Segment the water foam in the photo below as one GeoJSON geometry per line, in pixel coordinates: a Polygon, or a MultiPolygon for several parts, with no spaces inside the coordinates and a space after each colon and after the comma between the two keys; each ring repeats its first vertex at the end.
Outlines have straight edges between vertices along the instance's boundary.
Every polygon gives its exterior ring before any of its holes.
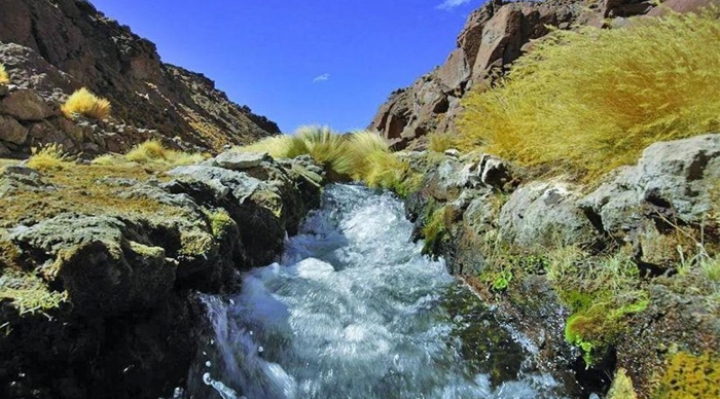
{"type": "Polygon", "coordinates": [[[212,350],[202,362],[211,361],[200,377],[221,399],[238,399],[241,394],[249,399],[336,398],[381,398],[385,399],[458,398],[518,399],[557,398],[553,392],[558,385],[550,376],[530,373],[516,380],[493,385],[487,375],[474,373],[462,357],[459,339],[451,334],[457,323],[441,305],[444,292],[457,282],[447,273],[443,260],[434,261],[421,255],[421,243],[411,243],[412,224],[404,218],[402,203],[389,194],[379,194],[359,186],[337,185],[326,188],[322,209],[313,213],[303,225],[299,235],[288,240],[281,262],[245,273],[242,292],[230,299],[204,297],[216,337],[212,350]]]}

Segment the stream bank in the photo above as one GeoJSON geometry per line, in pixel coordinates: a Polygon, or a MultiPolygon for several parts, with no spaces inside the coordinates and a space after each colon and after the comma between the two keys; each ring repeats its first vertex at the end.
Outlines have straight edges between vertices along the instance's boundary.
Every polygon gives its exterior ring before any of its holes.
{"type": "Polygon", "coordinates": [[[189,367],[196,355],[206,309],[200,295],[235,291],[236,273],[273,262],[283,250],[286,234],[295,234],[306,213],[319,205],[324,172],[305,157],[277,162],[261,154],[225,154],[199,165],[176,168],[166,173],[152,173],[142,168],[84,165],[41,173],[27,167],[9,166],[0,172],[0,249],[0,397],[11,398],[155,398],[170,394],[176,386],[185,386],[189,367]]]}
{"type": "Polygon", "coordinates": [[[647,398],[718,397],[720,338],[720,275],[716,256],[718,244],[717,195],[720,184],[720,135],[712,134],[677,141],[657,143],[647,148],[637,165],[618,169],[593,187],[559,177],[536,177],[498,158],[483,154],[415,152],[400,153],[423,183],[405,198],[409,219],[415,222],[416,237],[425,239],[425,253],[444,256],[449,270],[469,283],[483,300],[496,306],[496,317],[526,335],[539,350],[538,357],[542,370],[573,371],[588,396],[592,392],[607,392],[613,379],[634,391],[630,397],[647,398]]]}

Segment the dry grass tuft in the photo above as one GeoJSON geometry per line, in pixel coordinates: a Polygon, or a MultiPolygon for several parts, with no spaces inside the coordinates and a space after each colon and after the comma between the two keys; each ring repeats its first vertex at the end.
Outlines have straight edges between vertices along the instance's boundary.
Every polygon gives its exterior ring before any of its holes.
{"type": "Polygon", "coordinates": [[[103,98],[98,97],[85,88],[81,88],[73,93],[61,107],[61,110],[66,117],[73,120],[78,115],[82,115],[91,118],[99,120],[105,119],[110,115],[111,105],[109,101],[103,98]]]}
{"type": "Polygon", "coordinates": [[[267,153],[275,159],[293,158],[309,153],[306,143],[298,137],[294,136],[281,134],[282,135],[271,136],[249,145],[233,148],[233,151],[244,152],[260,152],[267,153]]]}
{"type": "MultiPolygon", "coordinates": [[[[371,172],[371,154],[382,153],[390,154],[389,146],[381,136],[375,132],[365,131],[354,132],[347,140],[345,149],[342,154],[335,162],[336,171],[341,174],[347,175],[356,180],[363,180],[371,172]]],[[[376,154],[375,159],[381,159],[376,154]]]]}
{"type": "Polygon", "coordinates": [[[276,159],[291,158],[301,155],[309,154],[316,162],[324,167],[336,179],[350,178],[354,180],[364,181],[371,187],[396,188],[407,176],[409,172],[409,165],[392,154],[386,141],[376,132],[360,131],[347,135],[339,135],[326,126],[306,126],[298,129],[294,135],[283,135],[270,137],[250,145],[236,148],[233,151],[266,152],[276,159]]]}
{"type": "Polygon", "coordinates": [[[32,154],[27,162],[27,166],[38,171],[43,171],[62,170],[74,166],[74,164],[69,156],[65,153],[61,144],[54,143],[41,148],[32,148],[32,154]]]}
{"type": "Polygon", "coordinates": [[[428,135],[428,148],[432,151],[440,153],[444,153],[447,149],[457,148],[457,143],[458,137],[451,133],[432,133],[428,135]]]}
{"type": "Polygon", "coordinates": [[[346,149],[346,145],[344,136],[338,134],[327,126],[303,126],[296,131],[295,135],[298,139],[303,141],[307,149],[308,153],[318,164],[329,167],[334,170],[337,161],[346,149]]]}
{"type": "Polygon", "coordinates": [[[167,148],[158,140],[149,140],[137,145],[124,156],[112,155],[104,155],[93,160],[93,165],[121,165],[128,162],[136,164],[145,165],[161,169],[179,166],[194,164],[201,162],[207,158],[207,154],[195,153],[188,153],[167,148]]]}
{"type": "Polygon", "coordinates": [[[4,65],[0,62],[0,84],[5,85],[10,83],[9,75],[6,70],[4,65]]]}
{"type": "Polygon", "coordinates": [[[621,165],[634,163],[646,147],[654,142],[681,138],[716,131],[720,128],[720,93],[715,82],[720,81],[720,59],[717,45],[720,41],[720,9],[713,8],[700,14],[672,14],[662,18],[636,20],[626,29],[602,30],[584,26],[578,31],[557,31],[537,43],[532,53],[520,59],[499,87],[483,92],[474,92],[463,101],[465,112],[460,121],[462,149],[469,150],[482,146],[485,150],[527,166],[546,164],[563,171],[576,171],[592,179],[621,165]]]}

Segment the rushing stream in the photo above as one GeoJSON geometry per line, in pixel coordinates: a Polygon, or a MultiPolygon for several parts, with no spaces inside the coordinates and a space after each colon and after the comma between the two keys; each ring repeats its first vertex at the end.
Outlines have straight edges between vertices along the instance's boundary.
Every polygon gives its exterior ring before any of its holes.
{"type": "Polygon", "coordinates": [[[248,272],[242,277],[242,292],[232,297],[205,297],[214,334],[190,376],[188,394],[195,398],[251,399],[302,398],[376,398],[387,399],[448,398],[506,398],[521,399],[562,398],[562,386],[551,377],[531,371],[531,348],[521,346],[510,332],[496,324],[485,307],[466,289],[447,273],[443,261],[434,261],[421,254],[422,243],[411,242],[412,225],[404,217],[403,204],[390,194],[379,194],[360,186],[334,185],[325,190],[323,206],[306,220],[299,235],[288,240],[282,262],[248,272]]]}

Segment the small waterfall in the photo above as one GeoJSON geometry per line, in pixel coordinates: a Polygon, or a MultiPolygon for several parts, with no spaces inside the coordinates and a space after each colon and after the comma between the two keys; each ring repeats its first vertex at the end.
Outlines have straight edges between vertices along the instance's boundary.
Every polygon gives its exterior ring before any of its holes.
{"type": "Polygon", "coordinates": [[[421,243],[411,242],[412,224],[405,219],[402,202],[387,193],[381,194],[360,186],[334,185],[326,188],[322,207],[308,218],[297,236],[289,239],[281,262],[253,270],[243,275],[241,292],[231,297],[204,296],[214,337],[207,343],[190,376],[188,395],[194,398],[250,399],[351,398],[411,399],[424,398],[550,399],[563,398],[563,387],[551,377],[531,370],[531,354],[513,339],[513,334],[497,324],[477,298],[448,274],[442,260],[434,261],[421,254],[421,243]]]}

